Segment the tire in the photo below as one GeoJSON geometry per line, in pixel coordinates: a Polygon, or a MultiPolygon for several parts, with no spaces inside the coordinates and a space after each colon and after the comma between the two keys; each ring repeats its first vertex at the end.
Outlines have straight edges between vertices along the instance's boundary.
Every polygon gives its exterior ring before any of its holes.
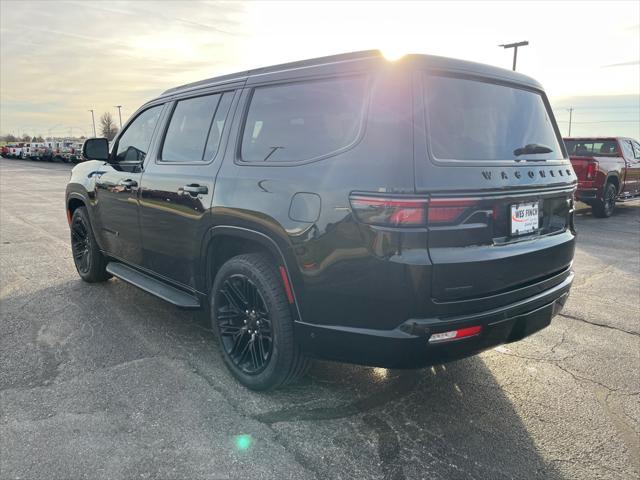
{"type": "Polygon", "coordinates": [[[615,208],[615,202],[617,194],[617,190],[614,184],[610,182],[605,184],[602,199],[597,200],[592,206],[592,211],[594,216],[600,218],[606,218],[610,217],[613,213],[615,208]]]}
{"type": "Polygon", "coordinates": [[[304,356],[294,338],[294,326],[289,304],[278,271],[269,256],[259,253],[251,253],[233,257],[224,264],[217,273],[209,297],[212,326],[218,338],[224,363],[236,379],[251,390],[270,390],[292,383],[305,374],[309,365],[308,358],[304,356]]]}
{"type": "Polygon", "coordinates": [[[78,207],[73,213],[70,229],[71,231],[71,244],[74,263],[81,278],[88,283],[102,282],[107,280],[112,277],[106,270],[107,260],[101,252],[95,239],[91,226],[88,213],[85,207],[78,207]]]}

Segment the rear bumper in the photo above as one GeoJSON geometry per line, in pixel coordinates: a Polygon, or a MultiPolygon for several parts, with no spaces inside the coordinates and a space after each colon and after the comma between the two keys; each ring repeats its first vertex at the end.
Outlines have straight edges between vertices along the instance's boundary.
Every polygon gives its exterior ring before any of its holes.
{"type": "Polygon", "coordinates": [[[506,306],[474,314],[443,318],[409,319],[393,330],[380,330],[334,326],[313,325],[300,322],[296,324],[296,334],[305,352],[315,357],[386,368],[419,368],[471,356],[498,345],[519,340],[548,326],[553,316],[561,310],[568,297],[574,276],[572,272],[563,282],[534,296],[506,306]],[[472,337],[430,345],[428,339],[433,334],[478,325],[482,326],[481,334],[472,337]]]}
{"type": "Polygon", "coordinates": [[[586,188],[584,189],[580,189],[576,190],[575,195],[576,200],[578,200],[587,203],[597,200],[599,197],[598,188],[586,188]]]}

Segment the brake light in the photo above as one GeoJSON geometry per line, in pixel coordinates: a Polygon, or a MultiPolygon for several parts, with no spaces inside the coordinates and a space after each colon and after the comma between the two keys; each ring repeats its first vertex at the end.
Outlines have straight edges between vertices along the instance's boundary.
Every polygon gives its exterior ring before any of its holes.
{"type": "Polygon", "coordinates": [[[594,161],[587,164],[586,174],[586,178],[587,180],[591,180],[595,179],[597,171],[598,163],[594,161]]]}
{"type": "Polygon", "coordinates": [[[452,223],[458,220],[464,212],[468,210],[471,207],[478,204],[478,200],[474,199],[431,199],[428,211],[428,224],[452,223]]]}
{"type": "Polygon", "coordinates": [[[361,221],[368,224],[398,227],[411,227],[426,226],[426,221],[427,199],[418,198],[378,197],[370,196],[354,195],[350,197],[352,209],[356,217],[361,221]]]}
{"type": "Polygon", "coordinates": [[[439,333],[435,333],[431,335],[428,341],[430,343],[438,343],[448,341],[456,340],[473,336],[480,334],[482,327],[480,326],[473,326],[460,329],[443,332],[439,333]]]}

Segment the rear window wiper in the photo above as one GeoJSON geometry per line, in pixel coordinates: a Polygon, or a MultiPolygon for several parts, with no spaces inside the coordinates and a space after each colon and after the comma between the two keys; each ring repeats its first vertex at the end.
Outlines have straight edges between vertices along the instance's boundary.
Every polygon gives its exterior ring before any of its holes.
{"type": "Polygon", "coordinates": [[[520,147],[514,150],[513,153],[516,157],[524,154],[542,154],[551,153],[554,151],[550,147],[541,144],[537,144],[528,144],[523,147],[520,147]]]}

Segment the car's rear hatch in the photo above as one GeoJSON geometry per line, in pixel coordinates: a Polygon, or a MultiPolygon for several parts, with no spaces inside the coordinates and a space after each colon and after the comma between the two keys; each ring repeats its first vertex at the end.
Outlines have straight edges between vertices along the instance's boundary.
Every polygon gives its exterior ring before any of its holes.
{"type": "Polygon", "coordinates": [[[574,254],[574,237],[571,224],[575,175],[565,155],[556,125],[544,94],[532,88],[488,80],[440,73],[436,75],[423,74],[418,94],[425,108],[423,118],[426,142],[416,142],[415,169],[417,194],[428,195],[428,250],[433,267],[431,301],[448,314],[468,310],[486,309],[531,295],[533,289],[547,288],[554,282],[559,283],[567,273],[574,254]]]}

